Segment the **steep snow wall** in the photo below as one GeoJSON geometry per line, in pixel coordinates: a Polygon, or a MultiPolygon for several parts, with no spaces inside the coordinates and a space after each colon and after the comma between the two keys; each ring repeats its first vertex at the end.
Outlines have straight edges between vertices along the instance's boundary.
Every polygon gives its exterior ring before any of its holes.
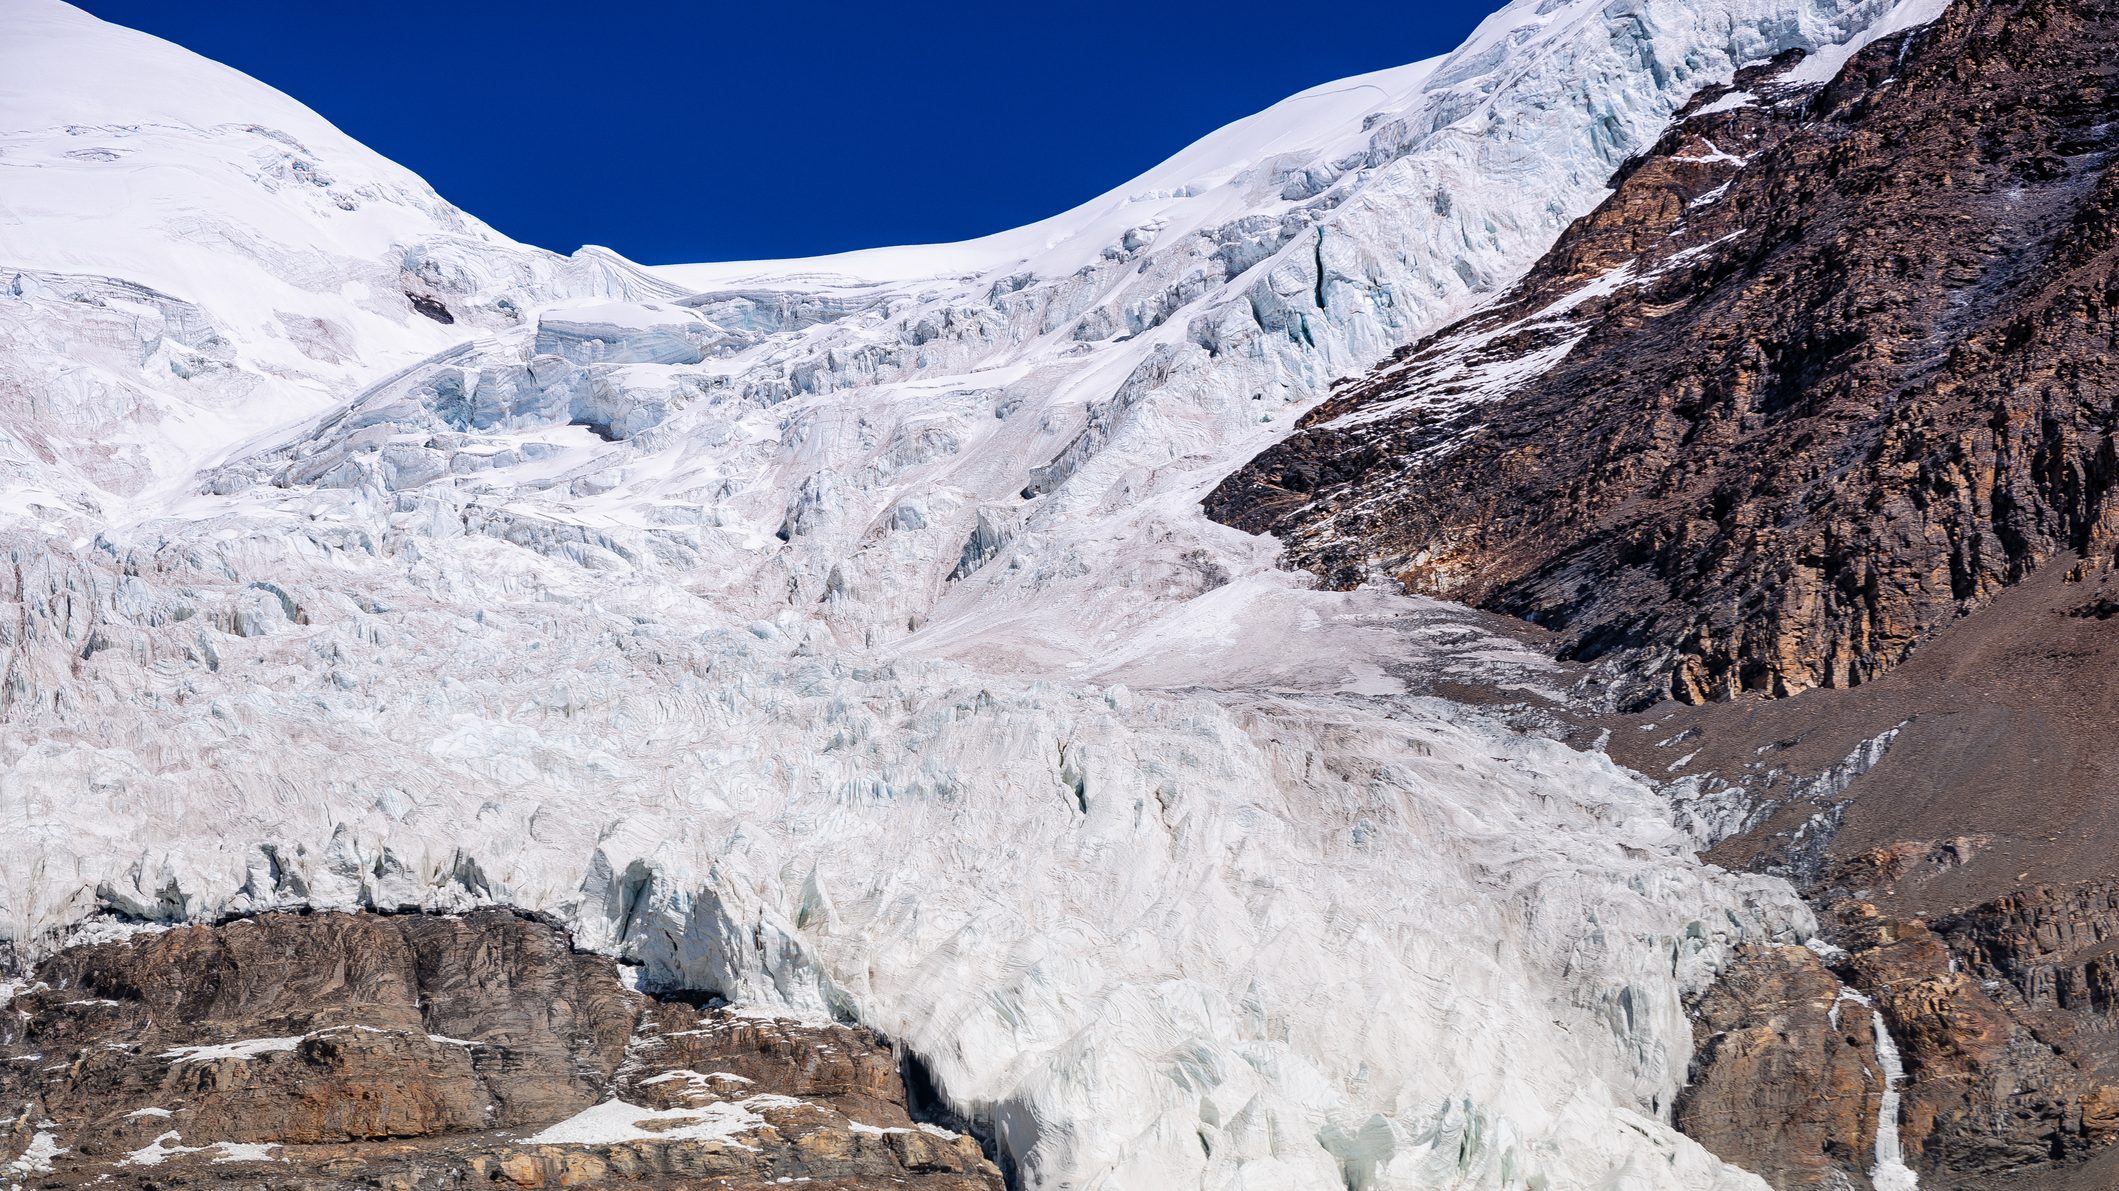
{"type": "Polygon", "coordinates": [[[510,244],[279,95],[173,48],[41,0],[0,0],[10,30],[0,170],[45,170],[0,222],[4,587],[0,669],[0,913],[23,946],[43,946],[99,908],[155,923],[289,905],[451,908],[491,899],[553,912],[654,979],[872,1023],[920,1054],[960,1110],[988,1122],[1027,1187],[1755,1187],[1663,1123],[1690,1048],[1679,999],[1742,937],[1800,938],[1809,925],[1783,886],[1701,868],[1650,792],[1602,758],[1509,731],[1477,710],[1405,693],[1414,672],[1536,689],[1544,666],[1448,607],[1378,592],[1316,593],[1274,567],[1273,546],[1204,521],[1198,496],[1287,425],[1323,388],[1511,281],[1692,91],[1747,61],[1856,35],[1882,5],[1782,1],[1513,4],[1450,57],[1317,88],[1213,135],[1122,189],[1050,221],[976,242],[795,262],[640,269],[591,251],[567,261],[510,244]],[[142,85],[75,102],[63,67],[122,59],[142,85]],[[109,166],[169,197],[154,213],[113,203],[109,166]]]}

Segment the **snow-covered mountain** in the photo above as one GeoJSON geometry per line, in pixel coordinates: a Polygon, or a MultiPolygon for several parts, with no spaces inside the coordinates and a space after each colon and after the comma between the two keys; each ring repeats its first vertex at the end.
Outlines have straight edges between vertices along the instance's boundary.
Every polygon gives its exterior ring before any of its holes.
{"type": "Polygon", "coordinates": [[[10,510],[36,497],[120,517],[118,502],[188,483],[200,464],[259,433],[328,408],[379,375],[459,343],[471,333],[519,324],[519,302],[598,297],[659,298],[675,291],[612,255],[589,249],[569,260],[513,243],[440,199],[419,178],[361,146],[300,105],[232,70],[60,4],[8,3],[0,46],[0,248],[10,300],[0,307],[9,349],[0,359],[0,457],[8,461],[10,510]]]}
{"type": "Polygon", "coordinates": [[[282,95],[193,55],[46,0],[0,0],[0,535],[8,555],[0,633],[0,912],[18,949],[43,950],[93,914],[165,922],[287,906],[453,909],[488,900],[552,913],[656,982],[717,991],[748,1005],[861,1020],[917,1052],[958,1110],[989,1125],[1024,1187],[1757,1187],[1666,1124],[1690,1046],[1681,1002],[1742,938],[1801,937],[1809,919],[1784,885],[1699,866],[1653,792],[1604,757],[1508,729],[1495,714],[1418,693],[1445,677],[1505,690],[1547,683],[1546,663],[1450,607],[1381,591],[1322,592],[1275,566],[1277,546],[1205,520],[1199,498],[1326,390],[1513,281],[1696,90],[1783,50],[1856,40],[1891,5],[1810,0],[1519,0],[1447,57],[1315,88],[1210,136],[1135,181],[1057,218],[979,241],[801,261],[643,269],[593,249],[566,259],[511,243],[282,95]]]}

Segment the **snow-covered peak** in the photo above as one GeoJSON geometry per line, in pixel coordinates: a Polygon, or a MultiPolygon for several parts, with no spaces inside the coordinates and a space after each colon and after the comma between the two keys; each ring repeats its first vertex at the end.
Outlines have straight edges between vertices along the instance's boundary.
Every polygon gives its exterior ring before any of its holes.
{"type": "MultiPolygon", "coordinates": [[[[0,188],[0,261],[5,267],[115,276],[226,315],[312,299],[336,258],[378,259],[394,246],[445,233],[514,248],[478,221],[447,206],[417,176],[369,150],[290,97],[169,42],[97,19],[58,0],[0,0],[0,130],[5,186],[0,188]],[[270,247],[294,254],[273,277],[229,267],[231,253],[253,257],[270,247]],[[269,283],[266,294],[247,296],[260,279],[269,283]]],[[[409,324],[410,309],[400,296],[387,321],[409,324]]],[[[436,343],[448,338],[437,331],[421,338],[436,343]]]]}
{"type": "Polygon", "coordinates": [[[56,0],[0,0],[0,333],[11,348],[0,360],[0,454],[13,501],[109,512],[124,498],[185,482],[198,467],[261,432],[318,411],[369,380],[486,330],[511,326],[529,306],[572,296],[660,297],[671,290],[604,252],[565,258],[516,244],[444,201],[415,175],[357,143],[291,97],[171,43],[99,20],[56,0]]]}
{"type": "Polygon", "coordinates": [[[977,239],[943,244],[888,247],[794,260],[662,265],[654,271],[689,288],[704,290],[759,284],[775,286],[876,285],[1024,270],[1059,277],[1093,263],[1104,249],[1139,227],[1178,235],[1254,211],[1269,195],[1246,194],[1240,184],[1283,153],[1309,166],[1332,156],[1331,147],[1359,148],[1369,116],[1409,103],[1435,64],[1432,60],[1321,84],[1211,133],[1123,185],[1054,217],[977,239]]]}
{"type": "Polygon", "coordinates": [[[231,68],[152,35],[104,21],[61,0],[0,0],[0,20],[8,34],[0,44],[0,133],[83,127],[157,125],[208,128],[224,124],[270,126],[326,152],[353,160],[362,158],[373,171],[416,183],[414,176],[347,136],[299,102],[231,68]]]}

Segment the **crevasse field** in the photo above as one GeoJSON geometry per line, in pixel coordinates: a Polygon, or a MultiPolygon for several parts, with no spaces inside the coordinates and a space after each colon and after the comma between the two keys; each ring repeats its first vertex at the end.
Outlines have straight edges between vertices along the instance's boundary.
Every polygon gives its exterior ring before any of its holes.
{"type": "Polygon", "coordinates": [[[642,267],[592,248],[566,259],[510,242],[281,94],[177,48],[46,0],[0,0],[0,750],[0,930],[28,955],[91,932],[282,906],[455,908],[495,901],[551,913],[656,984],[712,989],[748,1006],[865,1021],[920,1055],[956,1108],[990,1127],[1025,1188],[1758,1188],[1663,1122],[1691,1049],[1680,1001],[1743,938],[1803,938],[1809,920],[1784,885],[1701,867],[1657,794],[1599,754],[1512,732],[1481,710],[1408,692],[1415,675],[1542,689],[1544,663],[1447,606],[1372,589],[1326,593],[1275,567],[1275,546],[1205,521],[1198,498],[1346,376],[1505,289],[1697,89],[1787,48],[1849,44],[1888,19],[1889,0],[1518,0],[1448,57],[1317,87],[1207,137],[1140,178],[1052,220],[976,241],[783,262],[642,267]]]}

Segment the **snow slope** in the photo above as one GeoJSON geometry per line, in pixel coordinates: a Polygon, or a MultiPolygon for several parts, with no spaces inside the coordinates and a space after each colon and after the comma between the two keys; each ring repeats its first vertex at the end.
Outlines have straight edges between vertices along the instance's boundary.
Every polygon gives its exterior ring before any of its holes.
{"type": "Polygon", "coordinates": [[[671,289],[605,252],[587,251],[570,260],[515,244],[440,199],[418,177],[369,151],[302,106],[238,73],[153,38],[44,0],[0,2],[0,333],[11,348],[0,363],[0,459],[10,463],[10,498],[97,505],[187,479],[205,459],[260,432],[321,410],[382,370],[412,362],[461,340],[468,329],[519,323],[518,302],[598,295],[654,297],[671,289]],[[407,294],[436,298],[460,321],[449,326],[415,313],[407,294]]]}
{"type": "Polygon", "coordinates": [[[1274,567],[1274,547],[1205,521],[1199,495],[1280,432],[1326,387],[1510,282],[1696,88],[1787,47],[1845,41],[1888,6],[1811,0],[1548,0],[1504,8],[1449,57],[1317,88],[1210,136],[1134,182],[1058,218],[979,241],[801,261],[640,269],[592,250],[565,260],[509,243],[279,94],[181,51],[44,0],[0,0],[0,343],[0,593],[0,831],[0,922],[33,950],[100,909],[155,922],[287,905],[455,907],[490,899],[550,911],[654,979],[871,1023],[922,1056],[960,1109],[990,1124],[1025,1186],[1094,1188],[1753,1187],[1664,1123],[1690,1048],[1680,1001],[1740,938],[1801,936],[1808,924],[1785,887],[1699,867],[1661,802],[1624,771],[1406,686],[1437,675],[1536,689],[1544,666],[1449,607],[1377,591],[1320,593],[1274,567]],[[77,96],[108,61],[137,85],[77,96]]]}

